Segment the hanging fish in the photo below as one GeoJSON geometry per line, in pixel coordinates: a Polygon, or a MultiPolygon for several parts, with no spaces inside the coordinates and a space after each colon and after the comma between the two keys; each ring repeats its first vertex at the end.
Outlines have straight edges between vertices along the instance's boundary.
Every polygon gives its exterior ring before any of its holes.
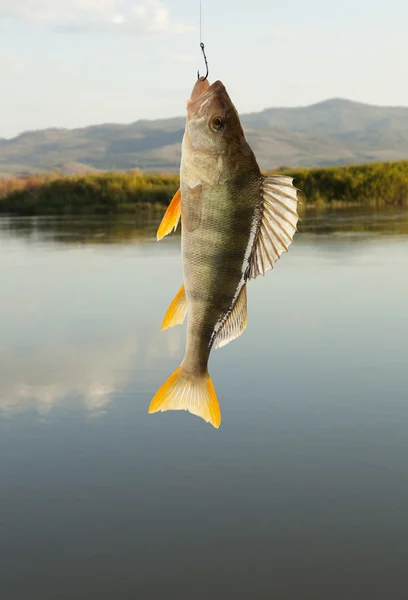
{"type": "Polygon", "coordinates": [[[219,428],[221,420],[220,409],[207,366],[212,347],[219,348],[241,335],[247,324],[247,281],[270,270],[292,242],[298,220],[296,188],[292,184],[293,179],[286,176],[262,176],[253,152],[245,139],[238,114],[223,84],[218,80],[211,86],[206,78],[200,78],[195,85],[187,105],[187,121],[183,140],[180,176],[180,188],[172,200],[158,230],[158,239],[175,230],[181,217],[182,229],[181,245],[184,282],[168,309],[163,321],[163,329],[182,323],[187,313],[187,335],[185,356],[180,366],[157,392],[150,404],[149,413],[171,410],[187,410],[219,428]]]}

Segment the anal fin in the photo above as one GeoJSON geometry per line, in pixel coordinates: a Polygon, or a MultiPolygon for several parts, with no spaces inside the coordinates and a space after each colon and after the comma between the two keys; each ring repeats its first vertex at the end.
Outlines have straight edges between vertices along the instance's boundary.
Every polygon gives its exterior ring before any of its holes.
{"type": "Polygon", "coordinates": [[[172,327],[179,324],[183,324],[187,311],[187,307],[185,289],[183,284],[173,300],[170,305],[164,317],[162,324],[162,330],[172,327]]]}
{"type": "Polygon", "coordinates": [[[169,205],[158,229],[157,234],[157,240],[161,240],[165,236],[169,234],[172,230],[176,230],[181,214],[181,193],[180,189],[178,189],[169,205]]]}
{"type": "Polygon", "coordinates": [[[215,348],[217,349],[224,346],[241,335],[245,329],[247,324],[247,302],[246,283],[244,283],[232,309],[228,317],[217,333],[215,340],[215,348]]]}

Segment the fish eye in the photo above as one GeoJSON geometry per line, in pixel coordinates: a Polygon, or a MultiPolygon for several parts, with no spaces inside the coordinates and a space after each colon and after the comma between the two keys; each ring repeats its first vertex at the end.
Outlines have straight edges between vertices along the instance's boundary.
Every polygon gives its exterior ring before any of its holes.
{"type": "Polygon", "coordinates": [[[217,116],[213,118],[211,122],[211,128],[215,131],[219,131],[223,129],[225,124],[223,117],[217,116]]]}

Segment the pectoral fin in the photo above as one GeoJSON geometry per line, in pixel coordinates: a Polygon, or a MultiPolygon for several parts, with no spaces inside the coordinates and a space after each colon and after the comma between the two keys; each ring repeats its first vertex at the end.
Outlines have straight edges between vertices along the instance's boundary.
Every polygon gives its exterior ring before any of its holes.
{"type": "Polygon", "coordinates": [[[187,307],[185,289],[183,284],[170,305],[166,313],[162,323],[162,330],[172,327],[179,324],[183,324],[187,311],[187,307]]]}
{"type": "Polygon", "coordinates": [[[203,190],[202,185],[197,185],[193,187],[187,187],[184,193],[183,189],[183,212],[182,225],[186,231],[191,232],[195,230],[200,224],[202,216],[203,190]]]}
{"type": "Polygon", "coordinates": [[[173,197],[171,202],[168,207],[157,232],[157,241],[161,240],[164,236],[168,235],[172,230],[176,230],[181,214],[181,193],[180,188],[173,197]]]}
{"type": "Polygon", "coordinates": [[[242,287],[231,312],[223,325],[218,331],[215,341],[215,348],[217,349],[227,344],[241,335],[246,327],[247,323],[247,302],[246,283],[242,287]]]}
{"type": "Polygon", "coordinates": [[[273,268],[275,263],[280,257],[282,253],[287,251],[297,230],[297,223],[299,219],[297,207],[299,201],[297,197],[297,189],[292,185],[293,179],[286,176],[263,176],[263,203],[261,223],[254,246],[250,262],[249,278],[255,278],[260,274],[264,275],[267,270],[273,268]]]}

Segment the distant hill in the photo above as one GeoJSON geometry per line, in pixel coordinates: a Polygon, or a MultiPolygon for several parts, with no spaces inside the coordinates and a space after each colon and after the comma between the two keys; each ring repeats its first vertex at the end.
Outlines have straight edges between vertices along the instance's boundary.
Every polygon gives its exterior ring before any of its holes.
{"type": "MultiPolygon", "coordinates": [[[[320,166],[397,160],[408,158],[408,107],[378,107],[341,99],[331,99],[311,106],[291,108],[270,108],[259,112],[242,115],[242,121],[248,140],[253,148],[262,169],[270,169],[282,166],[320,166]]],[[[19,174],[58,169],[67,174],[89,170],[127,170],[133,168],[158,171],[176,171],[179,167],[182,137],[185,123],[184,116],[170,119],[136,121],[128,125],[105,124],[70,130],[54,128],[25,132],[12,139],[0,139],[0,174],[13,173],[19,174]]]]}

